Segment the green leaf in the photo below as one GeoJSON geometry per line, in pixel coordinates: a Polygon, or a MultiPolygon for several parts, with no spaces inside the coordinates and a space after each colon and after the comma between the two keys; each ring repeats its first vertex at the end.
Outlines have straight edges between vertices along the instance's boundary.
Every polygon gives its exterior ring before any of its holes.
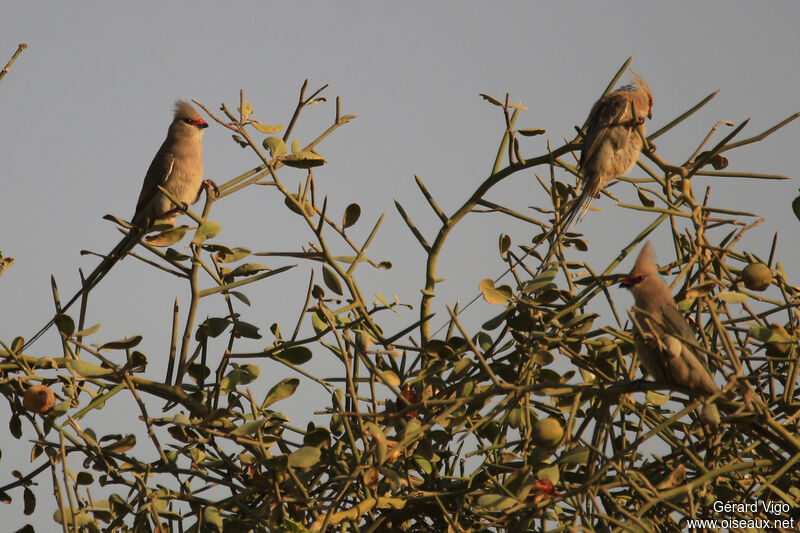
{"type": "Polygon", "coordinates": [[[527,136],[535,136],[545,134],[546,130],[542,128],[532,128],[530,129],[522,129],[517,131],[520,135],[527,136]]]}
{"type": "Polygon", "coordinates": [[[229,433],[232,436],[249,436],[254,434],[259,431],[266,421],[267,420],[263,418],[259,418],[261,419],[245,423],[241,425],[229,433]]]}
{"type": "Polygon", "coordinates": [[[247,148],[248,144],[243,138],[238,135],[233,134],[235,135],[232,135],[233,140],[243,148],[247,148]]]}
{"type": "Polygon", "coordinates": [[[233,364],[233,370],[220,380],[220,388],[225,393],[229,392],[239,385],[245,385],[254,381],[260,375],[260,367],[254,364],[249,364],[244,366],[233,364]]]}
{"type": "Polygon", "coordinates": [[[80,376],[90,378],[113,375],[114,371],[110,369],[101,367],[81,360],[72,360],[67,362],[67,367],[71,369],[80,376]]]}
{"type": "Polygon", "coordinates": [[[347,207],[344,214],[342,224],[343,229],[353,226],[358,220],[361,214],[361,209],[359,205],[355,203],[350,203],[347,207]]]}
{"type": "Polygon", "coordinates": [[[211,221],[204,221],[198,228],[192,241],[193,244],[201,244],[207,239],[215,237],[221,231],[221,226],[217,222],[211,221]]]}
{"type": "Polygon", "coordinates": [[[162,232],[152,236],[147,236],[144,240],[149,244],[158,247],[168,247],[178,242],[183,238],[190,228],[186,225],[182,225],[162,232]]]}
{"type": "Polygon", "coordinates": [[[327,161],[321,155],[308,151],[303,151],[298,153],[287,156],[282,159],[282,162],[287,166],[295,168],[307,169],[324,165],[327,161]]]}
{"type": "Polygon", "coordinates": [[[240,110],[242,121],[246,121],[253,112],[254,110],[253,106],[250,102],[246,101],[242,101],[240,110]]]}
{"type": "Polygon", "coordinates": [[[490,278],[486,278],[479,283],[479,288],[485,299],[488,303],[501,305],[506,303],[513,297],[513,293],[510,287],[506,285],[499,287],[495,287],[494,281],[490,278]]]}
{"type": "Polygon", "coordinates": [[[222,263],[230,263],[238,261],[251,254],[251,250],[243,247],[237,247],[229,250],[229,252],[225,251],[219,251],[216,256],[218,261],[222,263]]]}
{"type": "Polygon", "coordinates": [[[652,207],[655,205],[655,201],[645,194],[642,190],[637,188],[637,192],[639,199],[642,204],[643,205],[647,207],[652,207]]]}
{"type": "Polygon", "coordinates": [[[142,341],[143,337],[140,335],[136,335],[129,338],[109,342],[103,344],[98,347],[98,350],[103,350],[128,349],[132,348],[136,346],[142,341]]]}
{"type": "Polygon", "coordinates": [[[269,150],[270,154],[273,159],[279,157],[289,151],[284,141],[279,137],[269,137],[263,140],[263,145],[265,149],[269,150]]]}
{"type": "Polygon", "coordinates": [[[557,465],[553,465],[541,469],[538,471],[537,476],[538,479],[547,479],[553,483],[554,485],[558,483],[560,478],[559,469],[557,465]]]}
{"type": "MultiPolygon", "coordinates": [[[[317,213],[314,207],[308,200],[303,199],[297,194],[289,195],[300,203],[307,216],[313,216],[317,213]]],[[[302,211],[288,198],[285,198],[284,201],[285,204],[291,211],[303,215],[302,211]]]]}
{"type": "Polygon", "coordinates": [[[254,275],[258,273],[264,271],[268,271],[272,269],[264,265],[257,264],[253,263],[246,263],[241,265],[232,271],[229,275],[233,277],[244,277],[254,275]]]}
{"type": "Polygon", "coordinates": [[[210,526],[220,532],[224,531],[223,530],[223,520],[218,509],[213,506],[207,506],[203,511],[203,520],[205,524],[210,526]]]}
{"type": "Polygon", "coordinates": [[[414,455],[413,458],[414,461],[421,471],[427,474],[431,474],[433,470],[432,464],[426,459],[418,455],[414,455]]]}
{"type": "Polygon", "coordinates": [[[327,266],[323,264],[323,279],[325,284],[330,290],[339,295],[342,295],[343,293],[341,282],[335,272],[327,266]]]}
{"type": "Polygon", "coordinates": [[[289,363],[293,365],[301,365],[312,359],[312,351],[305,346],[294,346],[278,353],[274,357],[275,359],[289,363]]]}
{"type": "Polygon", "coordinates": [[[328,325],[326,321],[316,313],[312,313],[311,320],[312,318],[312,326],[316,333],[319,334],[327,329],[328,325]]]}
{"type": "Polygon", "coordinates": [[[289,466],[296,468],[308,468],[319,462],[321,455],[321,451],[319,448],[308,446],[303,446],[289,456],[288,462],[289,466]]]}
{"type": "Polygon", "coordinates": [[[590,449],[586,447],[581,447],[579,448],[574,448],[562,454],[561,455],[558,460],[559,463],[576,464],[587,464],[590,456],[590,449]]]}
{"type": "Polygon", "coordinates": [[[53,318],[54,323],[60,332],[69,337],[74,333],[75,329],[75,325],[73,319],[68,315],[63,313],[59,313],[53,318]]]}
{"type": "Polygon", "coordinates": [[[244,338],[258,339],[262,338],[258,327],[252,324],[245,322],[241,321],[237,321],[234,326],[233,332],[244,338]]]}
{"type": "Polygon", "coordinates": [[[652,404],[656,406],[661,406],[665,404],[671,397],[668,395],[657,393],[653,391],[647,391],[646,396],[647,401],[652,404]]]}
{"type": "Polygon", "coordinates": [[[502,103],[496,99],[486,94],[480,94],[481,97],[485,100],[494,105],[501,107],[503,107],[503,103],[502,103]]]}
{"type": "Polygon", "coordinates": [[[245,294],[242,293],[238,291],[230,291],[229,294],[235,297],[241,301],[243,303],[248,306],[250,306],[251,305],[250,301],[245,294]]]}
{"type": "Polygon", "coordinates": [[[29,487],[25,487],[23,494],[23,503],[24,501],[23,510],[23,514],[27,516],[31,515],[34,511],[36,506],[36,500],[35,496],[33,492],[29,487]]]}
{"type": "Polygon", "coordinates": [[[722,301],[729,303],[742,303],[748,300],[748,295],[734,291],[723,291],[717,294],[716,298],[722,301]]]}
{"type": "Polygon", "coordinates": [[[113,443],[102,447],[105,452],[112,453],[124,453],[128,451],[134,447],[136,443],[136,438],[133,434],[129,434],[119,439],[113,443]]]}
{"type": "Polygon", "coordinates": [[[792,209],[797,219],[800,220],[800,195],[793,200],[792,205],[792,209]]]}
{"type": "Polygon", "coordinates": [[[476,504],[479,507],[485,508],[494,511],[502,511],[510,508],[517,504],[517,500],[502,494],[486,494],[477,498],[476,504]]]}
{"type": "Polygon", "coordinates": [[[266,396],[261,406],[262,408],[266,408],[279,401],[287,398],[293,395],[299,385],[299,378],[287,378],[272,387],[266,396]]]}
{"type": "Polygon", "coordinates": [[[92,326],[76,332],[73,334],[77,337],[84,337],[89,336],[93,334],[99,330],[101,326],[99,323],[92,326]]]}
{"type": "Polygon", "coordinates": [[[512,241],[510,236],[506,234],[501,234],[499,238],[499,252],[501,257],[505,256],[506,253],[509,249],[511,245],[512,241]]]}
{"type": "Polygon", "coordinates": [[[87,471],[82,471],[77,474],[76,483],[80,485],[91,485],[94,481],[93,475],[87,471]]]}
{"type": "Polygon", "coordinates": [[[501,325],[505,320],[506,316],[506,312],[504,310],[503,312],[491,319],[487,321],[481,326],[483,330],[491,331],[495,329],[501,325]]]}

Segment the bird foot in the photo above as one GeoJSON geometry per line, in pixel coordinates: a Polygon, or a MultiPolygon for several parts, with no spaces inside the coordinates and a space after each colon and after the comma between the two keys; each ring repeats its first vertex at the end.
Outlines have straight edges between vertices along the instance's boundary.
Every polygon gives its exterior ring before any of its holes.
{"type": "Polygon", "coordinates": [[[656,150],[656,145],[652,143],[648,143],[648,152],[650,153],[654,153],[656,150]]]}
{"type": "Polygon", "coordinates": [[[207,179],[202,182],[202,187],[208,191],[209,190],[213,190],[215,194],[217,197],[220,193],[219,187],[217,185],[212,179],[207,179]]]}

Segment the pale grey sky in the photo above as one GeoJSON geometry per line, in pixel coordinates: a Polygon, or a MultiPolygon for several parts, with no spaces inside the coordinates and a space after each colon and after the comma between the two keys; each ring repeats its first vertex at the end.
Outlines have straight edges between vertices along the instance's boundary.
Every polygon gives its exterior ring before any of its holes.
{"type": "MultiPolygon", "coordinates": [[[[705,109],[658,141],[658,153],[667,161],[682,162],[716,121],[752,119],[743,136],[750,136],[800,110],[800,73],[797,68],[799,4],[791,1],[761,2],[249,2],[227,3],[204,1],[159,3],[17,2],[4,6],[0,28],[0,63],[4,64],[21,41],[30,45],[0,84],[0,166],[4,192],[0,198],[0,251],[17,261],[0,279],[0,339],[31,335],[52,313],[49,276],[55,274],[64,300],[78,288],[77,267],[90,271],[98,259],[78,255],[81,248],[106,253],[120,238],[113,225],[100,219],[106,212],[130,218],[149,161],[165,136],[175,98],[197,99],[216,111],[221,101],[235,109],[242,88],[262,122],[288,123],[302,81],[309,77],[311,89],[328,83],[329,102],[306,111],[294,135],[306,142],[328,125],[333,113],[333,96],[342,97],[343,111],[359,117],[318,146],[330,163],[315,172],[318,196],[327,195],[336,218],[351,201],[362,205],[362,219],[352,233],[362,239],[383,211],[387,218],[371,250],[373,258],[392,260],[395,269],[386,273],[361,270],[366,295],[379,291],[418,306],[425,273],[421,251],[393,207],[399,200],[430,239],[436,221],[413,182],[414,173],[421,177],[446,211],[452,212],[489,173],[504,127],[500,114],[477,95],[487,93],[529,106],[517,125],[545,128],[554,145],[572,135],[617,69],[629,56],[656,96],[652,132],[717,88],[721,92],[705,109]]],[[[120,263],[92,294],[88,323],[105,322],[96,342],[147,332],[140,348],[150,357],[149,378],[161,379],[173,298],[187,306],[187,287],[130,259],[120,263]]],[[[696,191],[712,185],[712,205],[757,212],[768,218],[745,243],[767,256],[773,232],[780,231],[781,255],[791,278],[800,263],[797,224],[790,205],[798,190],[798,181],[768,182],[696,178],[696,191]]],[[[454,233],[439,266],[441,299],[436,324],[443,320],[441,303],[472,298],[480,279],[498,274],[497,236],[509,232],[517,244],[530,242],[531,228],[494,217],[473,216],[454,233]]],[[[261,250],[294,250],[313,238],[268,187],[215,204],[212,218],[224,226],[216,241],[261,250]]],[[[264,341],[252,343],[253,350],[272,341],[267,327],[277,321],[290,330],[301,305],[310,268],[305,263],[287,276],[262,282],[243,318],[260,326],[264,341]]],[[[584,258],[601,270],[651,217],[621,211],[605,196],[576,229],[586,234],[593,252],[584,258]]],[[[731,169],[795,175],[800,120],[762,143],[730,154],[731,169]]],[[[205,136],[205,173],[219,184],[258,164],[256,157],[235,145],[226,131],[212,123],[205,136]]],[[[531,172],[515,175],[487,198],[523,210],[546,203],[531,172]]],[[[22,447],[1,437],[0,485],[13,467],[26,470],[28,444],[22,447]]],[[[527,158],[545,153],[545,136],[525,140],[522,151],[527,158]]],[[[36,355],[59,348],[52,331],[30,350],[36,355]]],[[[478,324],[498,312],[484,304],[465,320],[478,324]]],[[[224,314],[220,301],[208,301],[200,316],[224,314]]],[[[2,516],[25,524],[17,509],[0,506],[2,516]]],[[[283,179],[294,186],[303,173],[286,169],[283,179]]],[[[632,189],[615,189],[624,201],[636,201],[632,189]]],[[[257,386],[267,391],[274,376],[261,376],[257,386]]],[[[407,324],[416,319],[416,308],[400,318],[407,324]]],[[[630,305],[630,296],[617,293],[620,302],[630,305]]],[[[272,267],[294,261],[262,261],[272,267]]]]}

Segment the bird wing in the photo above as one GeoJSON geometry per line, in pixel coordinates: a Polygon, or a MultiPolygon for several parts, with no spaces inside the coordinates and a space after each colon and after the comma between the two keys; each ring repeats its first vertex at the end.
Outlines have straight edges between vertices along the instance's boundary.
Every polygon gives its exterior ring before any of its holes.
{"type": "Polygon", "coordinates": [[[149,167],[145,177],[135,211],[134,220],[137,219],[137,215],[143,212],[149,203],[159,191],[157,187],[159,184],[163,186],[171,173],[174,165],[175,160],[173,154],[166,152],[163,157],[156,155],[149,167]]]}
{"type": "Polygon", "coordinates": [[[587,161],[602,143],[608,134],[611,127],[618,125],[626,119],[626,115],[630,116],[630,102],[624,95],[617,93],[612,93],[599,101],[593,108],[587,121],[587,130],[584,136],[579,168],[587,161]]]}
{"type": "Polygon", "coordinates": [[[661,308],[664,324],[668,328],[668,332],[676,334],[685,339],[694,339],[696,335],[692,328],[677,308],[672,305],[665,305],[661,308]]]}

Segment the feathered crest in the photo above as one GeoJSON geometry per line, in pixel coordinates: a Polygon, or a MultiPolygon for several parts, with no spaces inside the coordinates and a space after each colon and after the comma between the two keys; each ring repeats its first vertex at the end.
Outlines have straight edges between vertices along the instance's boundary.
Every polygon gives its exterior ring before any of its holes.
{"type": "Polygon", "coordinates": [[[175,102],[174,111],[174,117],[177,119],[184,119],[197,120],[202,118],[192,105],[184,100],[180,99],[175,102]]]}
{"type": "Polygon", "coordinates": [[[640,89],[645,91],[649,95],[652,97],[652,94],[647,84],[640,75],[630,68],[631,75],[630,82],[621,88],[623,89],[638,90],[640,89]]]}
{"type": "Polygon", "coordinates": [[[647,241],[641,250],[637,258],[631,273],[632,276],[645,275],[655,273],[657,273],[658,269],[655,259],[655,254],[651,242],[647,241]]]}

